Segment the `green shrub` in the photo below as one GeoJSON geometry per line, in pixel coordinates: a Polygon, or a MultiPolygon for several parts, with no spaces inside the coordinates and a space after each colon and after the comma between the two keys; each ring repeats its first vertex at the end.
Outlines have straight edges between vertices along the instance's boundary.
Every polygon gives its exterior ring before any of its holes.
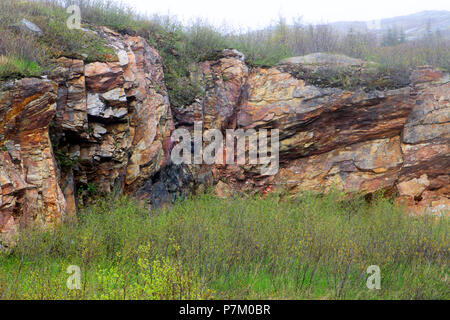
{"type": "Polygon", "coordinates": [[[11,56],[12,57],[5,57],[3,62],[0,60],[0,80],[8,78],[12,78],[31,77],[38,76],[42,75],[42,70],[40,66],[36,62],[32,61],[25,60],[20,58],[16,58],[11,56]]]}
{"type": "Polygon", "coordinates": [[[44,73],[49,60],[46,48],[33,37],[26,34],[19,34],[9,29],[2,29],[0,25],[0,79],[39,76],[44,73]]]}
{"type": "Polygon", "coordinates": [[[97,279],[99,284],[98,293],[94,294],[96,299],[107,300],[129,299],[134,300],[171,300],[198,299],[202,298],[201,292],[198,290],[197,285],[189,272],[185,271],[180,263],[175,263],[166,258],[162,258],[158,256],[152,257],[151,248],[147,245],[140,245],[137,250],[137,261],[135,267],[136,273],[131,280],[129,270],[121,270],[119,266],[115,265],[108,268],[102,269],[97,273],[97,279]]]}
{"type": "Polygon", "coordinates": [[[0,290],[5,298],[42,297],[36,294],[41,286],[52,297],[72,299],[135,299],[140,297],[147,299],[229,298],[234,299],[300,298],[357,299],[448,299],[448,260],[449,256],[448,219],[423,216],[411,216],[387,199],[376,198],[369,204],[362,198],[347,199],[337,192],[326,196],[306,194],[288,200],[276,195],[261,199],[256,197],[221,200],[209,195],[201,195],[169,208],[152,211],[127,198],[99,200],[94,204],[81,209],[78,224],[67,224],[45,232],[25,231],[17,246],[0,258],[0,290]],[[75,293],[66,291],[64,279],[68,279],[64,269],[71,265],[79,265],[82,270],[83,289],[75,293]],[[382,290],[370,291],[366,288],[366,269],[372,265],[379,265],[382,273],[382,290]],[[42,278],[34,289],[29,287],[31,270],[42,278]]]}

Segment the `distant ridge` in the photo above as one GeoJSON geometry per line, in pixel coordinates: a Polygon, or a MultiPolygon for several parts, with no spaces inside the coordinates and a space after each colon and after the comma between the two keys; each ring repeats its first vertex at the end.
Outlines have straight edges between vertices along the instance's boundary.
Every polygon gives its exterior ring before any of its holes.
{"type": "Polygon", "coordinates": [[[330,23],[336,30],[343,32],[347,32],[352,29],[356,31],[372,31],[378,34],[381,34],[385,32],[390,28],[396,28],[404,31],[408,39],[414,39],[424,35],[429,31],[434,32],[439,31],[444,36],[450,37],[450,11],[424,11],[408,15],[395,17],[372,21],[345,21],[330,23]]]}

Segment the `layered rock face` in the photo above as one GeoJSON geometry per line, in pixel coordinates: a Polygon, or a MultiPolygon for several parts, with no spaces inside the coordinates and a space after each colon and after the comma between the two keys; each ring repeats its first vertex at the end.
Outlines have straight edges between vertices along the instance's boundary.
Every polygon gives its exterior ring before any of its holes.
{"type": "MultiPolygon", "coordinates": [[[[191,113],[191,118],[204,120],[204,128],[211,128],[210,117],[218,121],[211,126],[218,129],[278,129],[280,136],[280,170],[275,176],[261,176],[257,166],[243,165],[218,165],[208,168],[219,183],[216,188],[219,194],[245,190],[266,192],[281,189],[295,193],[307,190],[322,192],[335,188],[350,192],[372,193],[380,189],[388,190],[399,195],[401,200],[418,208],[427,208],[436,213],[449,209],[449,172],[450,88],[449,77],[441,72],[425,67],[414,72],[408,85],[395,85],[388,79],[380,82],[366,64],[359,60],[338,56],[329,61],[330,55],[318,55],[289,59],[270,69],[258,68],[248,71],[241,56],[230,57],[230,52],[226,52],[223,58],[217,61],[203,63],[208,66],[216,66],[213,74],[214,85],[205,86],[205,97],[198,99],[198,103],[184,109],[181,115],[175,111],[175,116],[179,123],[187,124],[186,114],[191,113]],[[362,87],[347,89],[345,83],[331,87],[319,84],[317,75],[311,81],[303,70],[324,71],[330,70],[335,74],[352,74],[354,82],[362,87]],[[233,98],[223,99],[222,91],[229,87],[234,89],[227,91],[233,98]],[[215,98],[215,110],[209,107],[209,102],[215,98]],[[233,70],[232,76],[222,78],[229,70],[233,70]]],[[[211,72],[204,68],[204,79],[211,78],[211,72]]]]}
{"type": "Polygon", "coordinates": [[[117,53],[117,62],[97,62],[86,64],[80,60],[63,57],[57,60],[58,65],[46,79],[26,79],[4,83],[0,90],[0,139],[1,143],[0,162],[0,233],[13,233],[21,223],[39,220],[47,225],[75,215],[77,202],[95,193],[138,193],[152,176],[167,164],[170,154],[173,123],[161,60],[157,52],[140,37],[122,36],[103,27],[97,31],[117,53]]]}
{"type": "Polygon", "coordinates": [[[178,127],[185,126],[193,126],[195,121],[202,121],[204,130],[213,129],[224,129],[235,126],[237,110],[242,94],[242,90],[246,84],[248,79],[249,68],[245,63],[245,58],[242,53],[235,50],[224,50],[221,55],[220,59],[216,61],[206,61],[199,64],[198,69],[197,81],[203,88],[203,95],[197,98],[195,103],[189,106],[174,109],[175,116],[178,122],[178,127]]]}
{"type": "Polygon", "coordinates": [[[2,143],[0,153],[0,232],[4,233],[7,240],[17,229],[18,224],[33,220],[46,225],[50,225],[65,217],[66,211],[66,202],[58,182],[58,170],[55,161],[48,130],[50,123],[56,112],[57,89],[56,84],[48,80],[32,79],[24,79],[14,82],[5,82],[0,87],[0,139],[2,143]]]}
{"type": "Polygon", "coordinates": [[[157,52],[140,37],[122,36],[103,27],[99,32],[115,50],[119,61],[107,63],[96,62],[85,65],[82,61],[64,58],[59,59],[60,68],[55,70],[51,78],[59,84],[56,119],[55,123],[56,149],[70,164],[63,174],[63,184],[75,182],[76,188],[68,188],[69,195],[74,189],[81,190],[94,189],[105,193],[116,192],[134,192],[140,189],[150,177],[166,165],[169,158],[171,145],[170,137],[173,129],[173,124],[167,91],[165,85],[161,59],[157,52]]]}
{"type": "Polygon", "coordinates": [[[379,78],[373,71],[373,66],[361,60],[319,54],[287,60],[272,68],[251,68],[245,64],[245,56],[234,50],[226,50],[214,61],[206,61],[198,65],[198,81],[203,87],[203,94],[191,105],[171,110],[160,55],[141,38],[120,35],[105,28],[96,30],[118,54],[115,62],[97,62],[86,64],[81,60],[63,57],[57,60],[58,66],[46,78],[9,81],[0,83],[0,232],[6,241],[22,225],[32,221],[50,225],[75,216],[78,202],[96,193],[131,194],[154,205],[158,205],[184,195],[187,188],[214,185],[218,195],[224,197],[241,192],[269,192],[282,189],[294,193],[310,190],[324,193],[333,188],[366,194],[382,189],[398,195],[398,199],[416,210],[440,214],[449,210],[450,160],[450,84],[448,75],[428,67],[417,69],[406,84],[379,78]],[[195,122],[202,122],[202,130],[217,129],[224,133],[228,129],[279,130],[280,168],[275,175],[261,175],[260,166],[252,164],[171,165],[170,156],[174,143],[171,136],[175,126],[193,130],[195,122]],[[326,73],[338,77],[331,82],[323,80],[326,73]]]}

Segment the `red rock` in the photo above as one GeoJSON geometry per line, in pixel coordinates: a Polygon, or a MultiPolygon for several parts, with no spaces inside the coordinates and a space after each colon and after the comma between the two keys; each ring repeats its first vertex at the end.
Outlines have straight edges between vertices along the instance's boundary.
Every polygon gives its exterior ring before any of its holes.
{"type": "Polygon", "coordinates": [[[14,82],[0,83],[0,147],[8,144],[8,152],[0,151],[0,232],[11,229],[11,220],[16,225],[36,221],[49,225],[75,216],[77,203],[83,199],[78,196],[77,188],[93,184],[99,192],[135,192],[168,163],[172,146],[170,136],[174,129],[168,96],[164,81],[162,62],[157,52],[140,37],[123,36],[106,29],[99,29],[99,33],[117,52],[119,62],[96,62],[85,65],[80,59],[58,58],[58,65],[48,77],[53,80],[25,79],[14,82]],[[54,120],[51,132],[57,150],[53,151],[49,136],[49,125],[54,120]]]}
{"type": "Polygon", "coordinates": [[[103,93],[111,90],[114,88],[120,87],[124,83],[123,72],[122,68],[118,62],[104,63],[98,62],[94,62],[89,64],[85,66],[85,70],[86,86],[87,90],[94,93],[103,93]]]}
{"type": "MultiPolygon", "coordinates": [[[[259,165],[191,165],[188,170],[197,186],[215,185],[218,196],[228,197],[237,192],[267,193],[282,189],[293,193],[309,190],[324,192],[336,187],[347,192],[371,193],[381,188],[398,191],[402,201],[422,212],[442,214],[449,206],[450,130],[450,86],[447,74],[428,68],[422,68],[413,73],[410,86],[384,91],[319,87],[306,79],[299,79],[282,67],[249,69],[242,54],[234,50],[225,50],[216,61],[205,61],[198,66],[200,83],[204,86],[204,94],[191,105],[173,111],[179,125],[192,129],[194,121],[203,120],[203,129],[280,129],[280,171],[274,176],[261,176],[259,165]]],[[[39,79],[25,79],[0,83],[0,224],[0,231],[11,240],[19,225],[35,221],[50,225],[74,216],[79,199],[76,188],[93,183],[99,191],[138,194],[140,198],[152,199],[150,180],[168,164],[173,143],[171,136],[174,126],[161,58],[143,38],[120,35],[102,27],[98,32],[118,54],[119,62],[96,62],[86,65],[80,60],[62,58],[58,60],[59,65],[48,77],[54,81],[39,79]],[[55,152],[71,164],[67,167],[56,165],[55,152]],[[54,123],[51,134],[58,144],[52,147],[49,130],[52,119],[54,123]]],[[[313,61],[334,58],[327,54],[283,62],[291,64],[308,64],[307,68],[316,69],[313,61]]],[[[368,67],[368,63],[337,56],[339,64],[357,71],[368,67]]]]}
{"type": "MultiPolygon", "coordinates": [[[[419,206],[421,195],[430,192],[440,197],[449,198],[450,138],[449,99],[450,85],[446,74],[428,67],[416,69],[411,78],[412,86],[391,90],[366,92],[362,90],[351,91],[340,88],[319,87],[294,77],[292,72],[284,72],[286,64],[301,64],[308,70],[325,68],[321,56],[290,59],[275,67],[267,69],[254,68],[249,75],[245,68],[234,68],[233,79],[241,79],[234,82],[230,92],[236,105],[227,102],[223,93],[224,87],[219,76],[224,69],[223,59],[202,63],[204,78],[215,80],[205,83],[206,97],[189,108],[175,111],[176,116],[183,125],[189,125],[189,119],[205,119],[204,128],[280,129],[280,172],[273,178],[259,176],[259,168],[254,166],[217,165],[213,170],[215,179],[224,181],[236,190],[259,191],[286,189],[293,193],[308,190],[323,192],[336,187],[346,191],[371,193],[381,188],[399,191],[402,198],[419,206]],[[209,100],[221,108],[214,109],[209,104],[209,100]]],[[[357,70],[369,67],[366,63],[339,56],[335,58],[341,67],[357,70]]],[[[227,64],[237,66],[243,62],[238,56],[227,57],[227,64]]],[[[328,61],[332,58],[328,54],[324,59],[328,61]]],[[[371,79],[360,79],[363,84],[371,79]]]]}
{"type": "Polygon", "coordinates": [[[23,79],[0,86],[0,136],[6,150],[0,153],[0,179],[2,194],[0,211],[3,217],[3,225],[0,225],[0,232],[10,233],[17,228],[19,222],[27,224],[30,220],[45,224],[59,223],[66,213],[66,202],[58,183],[58,172],[54,158],[48,130],[50,122],[56,113],[56,83],[47,80],[33,79],[23,79]],[[11,216],[14,212],[14,217],[11,221],[11,216]]]}

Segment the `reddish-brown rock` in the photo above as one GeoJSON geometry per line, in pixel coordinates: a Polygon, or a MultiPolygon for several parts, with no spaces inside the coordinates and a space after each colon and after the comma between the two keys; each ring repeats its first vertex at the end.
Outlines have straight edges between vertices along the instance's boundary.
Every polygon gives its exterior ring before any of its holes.
{"type": "Polygon", "coordinates": [[[48,76],[51,80],[29,79],[0,83],[0,233],[3,239],[9,240],[21,222],[38,221],[48,226],[75,215],[78,201],[88,198],[96,193],[137,193],[149,179],[168,163],[172,145],[171,138],[173,124],[168,95],[165,85],[161,56],[140,37],[123,36],[102,27],[97,31],[116,52],[118,62],[97,62],[86,64],[82,61],[63,57],[57,60],[57,65],[48,76]]]}
{"type": "Polygon", "coordinates": [[[216,61],[205,61],[198,65],[198,81],[203,87],[203,92],[193,104],[173,110],[178,126],[192,128],[194,121],[203,121],[203,130],[214,129],[278,129],[280,133],[280,169],[275,176],[262,176],[258,165],[212,165],[168,166],[173,143],[171,136],[174,126],[161,59],[157,52],[142,38],[121,35],[101,27],[98,32],[116,52],[118,62],[97,62],[86,64],[79,59],[59,58],[58,65],[49,75],[49,79],[25,79],[0,83],[0,230],[3,240],[11,241],[20,224],[35,221],[50,225],[75,215],[78,201],[92,195],[93,190],[108,193],[130,193],[153,203],[169,202],[187,184],[200,186],[199,191],[214,183],[218,195],[225,198],[239,192],[272,192],[280,188],[294,193],[310,190],[323,193],[335,187],[347,192],[371,193],[383,188],[398,193],[400,201],[415,208],[411,211],[441,214],[449,211],[450,181],[450,84],[448,75],[426,66],[412,73],[410,84],[389,86],[381,90],[371,86],[378,80],[366,62],[345,57],[319,54],[288,60],[273,68],[249,68],[245,63],[245,56],[234,50],[225,50],[216,61]],[[306,71],[327,69],[324,60],[337,62],[331,69],[347,68],[351,70],[352,85],[327,87],[321,79],[308,79],[306,71]]]}
{"type": "Polygon", "coordinates": [[[125,183],[129,191],[134,191],[143,186],[149,178],[167,164],[170,154],[170,137],[174,128],[168,95],[164,79],[164,75],[161,58],[155,49],[151,48],[141,37],[128,37],[125,42],[129,46],[128,57],[129,62],[125,69],[125,75],[127,90],[127,96],[133,98],[132,109],[132,114],[130,118],[131,132],[132,153],[126,174],[125,183]]]}
{"type": "MultiPolygon", "coordinates": [[[[119,62],[96,62],[88,64],[81,69],[79,60],[60,59],[66,69],[55,69],[52,78],[61,79],[65,74],[61,71],[77,69],[81,72],[75,76],[80,80],[84,98],[77,101],[81,106],[76,110],[85,110],[80,115],[87,123],[75,136],[67,128],[75,127],[80,128],[77,124],[78,119],[72,117],[67,121],[61,121],[61,116],[55,119],[57,130],[54,135],[58,138],[58,151],[73,162],[72,167],[63,169],[64,181],[74,185],[63,188],[69,192],[66,197],[74,198],[72,194],[75,190],[91,188],[108,193],[113,192],[134,192],[141,188],[149,178],[167,164],[171,147],[170,140],[173,124],[168,96],[165,84],[161,58],[155,50],[141,37],[122,36],[106,28],[102,28],[97,31],[116,52],[119,62]]],[[[67,80],[63,82],[67,92],[82,92],[73,83],[73,72],[67,80]]],[[[71,110],[68,99],[58,99],[58,110],[71,110]]]]}
{"type": "MultiPolygon", "coordinates": [[[[418,68],[411,76],[410,85],[406,84],[402,87],[391,83],[383,90],[370,89],[370,85],[378,82],[370,64],[341,56],[323,55],[317,54],[283,61],[280,65],[269,69],[255,68],[248,74],[245,68],[234,68],[233,79],[243,79],[235,82],[231,92],[238,105],[223,103],[221,88],[207,83],[205,89],[207,98],[222,109],[213,109],[201,98],[192,106],[190,115],[197,120],[203,120],[206,128],[226,129],[230,128],[249,129],[280,129],[280,171],[273,177],[260,176],[258,166],[219,165],[212,168],[216,181],[225,181],[237,191],[246,190],[250,192],[258,190],[264,193],[279,189],[287,189],[294,193],[309,190],[325,192],[331,188],[337,188],[345,191],[370,193],[380,189],[395,190],[407,203],[436,211],[434,204],[443,209],[449,196],[450,140],[449,98],[450,90],[449,75],[428,67],[418,68]],[[319,79],[308,79],[305,71],[300,78],[291,70],[328,71],[328,69],[350,71],[353,77],[361,77],[350,82],[366,86],[349,90],[344,84],[331,87],[317,85],[319,79]],[[235,116],[228,114],[235,109],[235,116]]],[[[202,63],[204,76],[222,74],[226,68],[223,64],[223,59],[202,63]],[[214,72],[210,72],[211,65],[215,67],[214,72]]],[[[228,65],[242,65],[242,58],[230,57],[235,62],[227,61],[228,65]]],[[[183,124],[188,125],[186,107],[182,111],[183,124]]]]}
{"type": "Polygon", "coordinates": [[[204,88],[204,95],[198,98],[196,102],[190,106],[186,106],[180,109],[174,110],[176,119],[180,125],[193,125],[194,121],[202,121],[204,130],[213,129],[224,129],[235,126],[237,112],[243,90],[247,81],[249,69],[246,65],[244,56],[236,50],[224,50],[217,61],[206,61],[200,64],[199,68],[200,74],[197,80],[204,88]]]}
{"type": "Polygon", "coordinates": [[[8,240],[19,224],[24,224],[33,221],[47,225],[58,223],[66,216],[66,202],[58,182],[58,174],[48,130],[50,123],[56,112],[57,87],[55,83],[48,80],[32,79],[23,79],[16,81],[3,83],[0,88],[0,140],[2,144],[0,155],[0,188],[1,192],[0,211],[0,231],[7,235],[3,238],[8,240]]]}
{"type": "Polygon", "coordinates": [[[80,60],[65,58],[64,57],[57,60],[57,66],[51,73],[50,78],[58,84],[58,94],[56,119],[55,123],[60,126],[59,130],[66,130],[81,134],[87,131],[88,127],[88,123],[86,105],[86,91],[84,71],[84,62],[80,60]]]}

